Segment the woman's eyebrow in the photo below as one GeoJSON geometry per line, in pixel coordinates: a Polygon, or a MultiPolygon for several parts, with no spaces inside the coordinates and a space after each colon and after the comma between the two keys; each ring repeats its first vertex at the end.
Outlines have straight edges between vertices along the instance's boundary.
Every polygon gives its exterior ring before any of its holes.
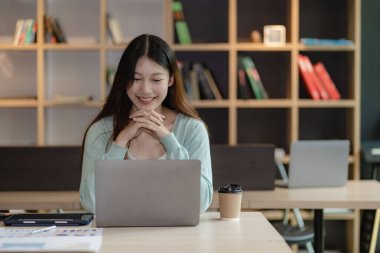
{"type": "MultiPolygon", "coordinates": [[[[154,75],[163,75],[165,74],[161,72],[158,72],[150,74],[153,76],[154,75]]],[[[144,74],[138,73],[140,72],[135,72],[135,74],[142,75],[144,74]]]]}

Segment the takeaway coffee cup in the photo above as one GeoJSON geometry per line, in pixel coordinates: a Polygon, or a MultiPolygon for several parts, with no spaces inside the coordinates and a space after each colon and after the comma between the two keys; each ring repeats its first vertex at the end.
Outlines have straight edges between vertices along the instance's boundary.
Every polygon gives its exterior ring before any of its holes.
{"type": "Polygon", "coordinates": [[[236,184],[226,184],[228,185],[221,186],[218,191],[219,198],[219,202],[220,216],[222,220],[239,220],[240,216],[241,207],[242,191],[241,186],[236,184]]]}

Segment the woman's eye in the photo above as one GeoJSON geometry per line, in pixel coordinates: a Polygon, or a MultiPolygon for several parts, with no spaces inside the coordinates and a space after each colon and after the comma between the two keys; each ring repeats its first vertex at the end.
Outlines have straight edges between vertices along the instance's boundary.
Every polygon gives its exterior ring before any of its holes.
{"type": "Polygon", "coordinates": [[[134,78],[134,81],[140,81],[142,79],[140,78],[134,78]]]}
{"type": "Polygon", "coordinates": [[[152,81],[157,82],[161,82],[163,80],[161,79],[155,79],[152,81]]]}

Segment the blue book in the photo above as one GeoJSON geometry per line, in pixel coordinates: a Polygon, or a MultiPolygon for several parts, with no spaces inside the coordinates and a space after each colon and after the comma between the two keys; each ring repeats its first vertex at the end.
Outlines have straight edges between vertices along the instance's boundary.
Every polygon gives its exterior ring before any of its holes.
{"type": "Polygon", "coordinates": [[[353,44],[354,43],[350,40],[344,39],[327,39],[309,38],[301,38],[300,41],[302,44],[310,46],[324,45],[331,46],[352,46],[353,44]]]}

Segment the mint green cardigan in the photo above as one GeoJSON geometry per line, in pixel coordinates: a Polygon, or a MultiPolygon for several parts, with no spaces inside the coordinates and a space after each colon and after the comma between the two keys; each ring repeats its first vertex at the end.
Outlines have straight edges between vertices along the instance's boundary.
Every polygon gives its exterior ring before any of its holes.
{"type": "MultiPolygon", "coordinates": [[[[171,134],[161,139],[162,144],[166,150],[166,159],[171,160],[201,160],[201,168],[200,211],[201,213],[207,210],[211,203],[213,190],[212,183],[212,175],[210,151],[210,147],[208,133],[202,121],[186,116],[182,114],[178,114],[174,124],[173,129],[171,134]]],[[[80,198],[82,206],[89,212],[95,213],[95,183],[94,179],[95,161],[108,159],[115,160],[123,160],[128,149],[120,146],[113,142],[109,142],[113,131],[113,117],[111,116],[102,119],[91,126],[88,131],[85,141],[82,169],[82,174],[80,188],[80,198]]]]}

